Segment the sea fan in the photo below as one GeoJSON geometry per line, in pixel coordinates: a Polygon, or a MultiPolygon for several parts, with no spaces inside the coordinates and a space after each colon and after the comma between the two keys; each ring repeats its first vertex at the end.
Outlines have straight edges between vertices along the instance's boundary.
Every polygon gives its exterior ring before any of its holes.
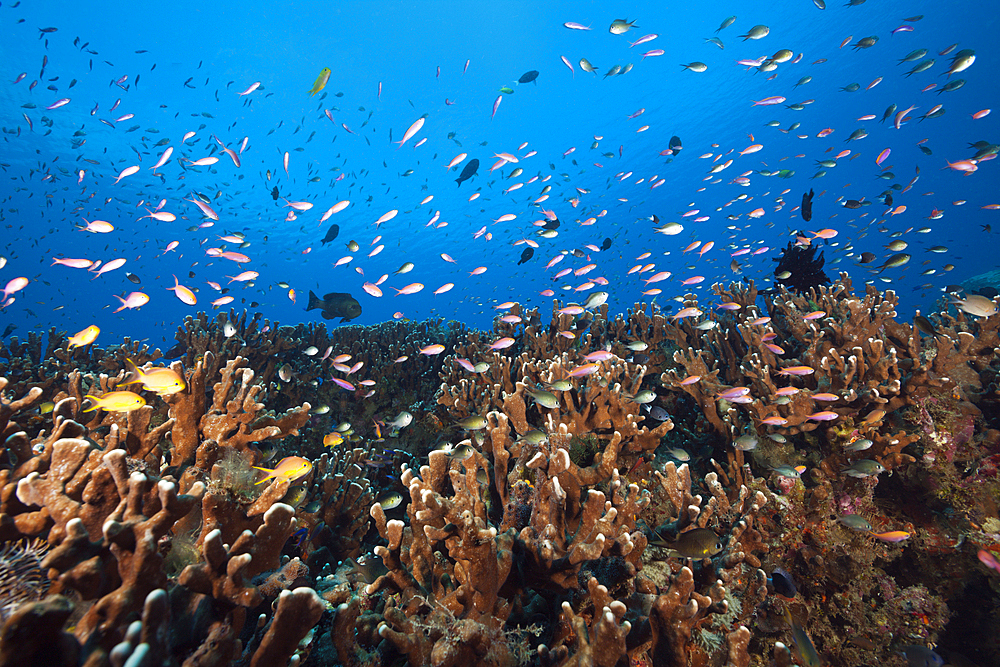
{"type": "Polygon", "coordinates": [[[34,540],[30,542],[7,543],[0,551],[0,622],[6,621],[21,604],[40,600],[45,596],[49,582],[41,564],[48,547],[47,543],[42,540],[34,540]]]}

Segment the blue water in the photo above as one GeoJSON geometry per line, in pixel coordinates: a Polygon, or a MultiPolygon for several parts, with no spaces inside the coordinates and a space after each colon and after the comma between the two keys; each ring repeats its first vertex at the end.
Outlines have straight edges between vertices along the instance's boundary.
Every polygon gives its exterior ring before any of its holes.
{"type": "Polygon", "coordinates": [[[614,314],[639,301],[673,304],[672,297],[691,292],[710,305],[712,282],[772,278],[775,251],[791,240],[790,231],[832,228],[839,233],[825,247],[828,275],[847,270],[855,281],[898,290],[902,318],[933,305],[944,287],[996,266],[992,236],[981,225],[1000,226],[1000,212],[981,208],[998,202],[994,161],[967,176],[946,164],[974,155],[966,144],[983,139],[996,143],[999,110],[977,121],[970,114],[999,106],[996,4],[870,1],[853,8],[834,1],[822,12],[810,1],[742,3],[304,3],[162,3],[142,7],[24,2],[0,4],[0,84],[2,247],[0,286],[21,275],[32,281],[0,315],[0,326],[74,332],[98,323],[103,345],[129,337],[170,344],[176,325],[222,295],[207,285],[249,269],[260,273],[253,286],[231,284],[238,310],[257,300],[264,317],[286,324],[320,320],[319,311],[304,312],[308,292],[350,292],[364,309],[356,324],[437,315],[487,327],[500,301],[550,308],[549,288],[565,303],[604,289],[614,314]],[[906,186],[920,168],[920,181],[894,201],[907,210],[884,220],[880,203],[853,211],[840,207],[837,198],[873,200],[893,183],[906,186]],[[95,279],[84,270],[51,265],[54,257],[127,260],[124,267],[95,279]],[[802,54],[801,61],[780,63],[774,77],[735,64],[781,50],[802,54]],[[951,57],[937,54],[954,43],[977,52],[972,68],[949,78],[942,76],[951,57]],[[481,161],[478,175],[458,188],[446,164],[462,151],[481,161]],[[542,186],[553,186],[545,203],[563,222],[553,240],[537,237],[542,186]],[[912,261],[877,275],[871,269],[893,253],[884,247],[899,230],[912,261]],[[937,60],[931,70],[906,78],[898,60],[919,47],[937,60]],[[220,218],[213,226],[187,231],[203,220],[189,199],[194,191],[208,195],[220,218]],[[899,131],[878,121],[891,103],[918,107],[899,131]],[[293,221],[269,193],[276,185],[284,198],[316,204],[293,221]],[[143,308],[114,314],[117,296],[140,290],[151,297],[143,308]],[[812,223],[804,223],[794,209],[810,186],[817,190],[812,223]],[[174,275],[198,294],[197,306],[184,305],[170,291],[174,275]],[[751,104],[769,95],[810,102],[803,110],[751,104]],[[251,257],[242,267],[204,252],[222,245],[251,257]],[[685,225],[678,236],[655,235],[651,216],[685,225]],[[820,179],[814,163],[846,149],[853,151],[820,179]],[[112,222],[109,235],[76,231],[83,218],[112,222]],[[163,199],[175,222],[138,219],[163,199]],[[521,155],[538,154],[489,173],[499,151],[521,155]],[[887,147],[893,180],[879,180],[875,157],[887,147]],[[623,35],[609,34],[611,20],[628,17],[641,26],[623,35]],[[218,148],[214,135],[236,152],[248,137],[239,169],[218,148]],[[325,90],[312,97],[307,93],[323,66],[333,71],[325,90]],[[400,149],[394,142],[423,114],[426,125],[400,149]],[[757,23],[771,27],[765,38],[746,42],[738,37],[757,23]],[[743,274],[730,272],[731,252],[766,247],[771,250],[738,257],[743,274]],[[728,15],[739,18],[718,34],[726,49],[704,42],[728,15]],[[153,175],[163,138],[175,149],[171,160],[153,175]],[[716,243],[703,257],[681,251],[693,241],[716,243]],[[212,167],[185,168],[179,160],[219,156],[212,167]],[[879,43],[864,51],[840,43],[875,35],[879,43]],[[217,239],[236,231],[251,243],[245,250],[217,239]],[[538,243],[532,259],[518,266],[524,238],[538,243]],[[684,145],[672,160],[660,155],[675,134],[684,145]],[[416,282],[426,285],[419,294],[396,296],[392,289],[416,282]],[[321,214],[342,199],[352,204],[320,225],[321,214]],[[917,117],[941,102],[946,115],[918,123],[917,117]],[[574,248],[585,252],[545,269],[550,258],[574,248]],[[324,247],[320,242],[330,223],[340,224],[339,237],[324,247]],[[387,274],[379,299],[361,287],[387,274]],[[557,271],[590,265],[593,271],[552,280],[557,271]],[[705,73],[687,72],[677,65],[696,61],[709,65],[705,73]],[[765,125],[771,120],[802,126],[789,134],[765,125]],[[879,256],[868,268],[853,262],[865,250],[879,256]],[[956,77],[968,82],[956,92],[936,92],[956,77]],[[647,286],[643,279],[665,269],[672,278],[647,286]],[[633,63],[627,74],[604,78],[609,67],[633,63]],[[142,170],[114,185],[116,174],[133,164],[142,170]],[[787,180],[751,171],[795,170],[787,180]],[[574,289],[595,276],[608,280],[586,291],[574,289]],[[373,222],[393,208],[399,216],[377,228],[373,222]],[[530,69],[539,71],[536,83],[515,84],[530,69]],[[582,56],[600,68],[595,75],[580,70],[582,56]],[[630,49],[629,42],[653,32],[658,38],[630,49]],[[844,141],[858,127],[870,132],[862,141],[844,141]],[[613,243],[605,252],[586,250],[607,238],[613,243]],[[629,276],[628,269],[649,263],[656,269],[629,276]],[[416,265],[408,275],[392,274],[405,261],[416,265]],[[730,158],[733,164],[715,176],[708,170],[730,158]],[[566,29],[568,20],[594,28],[590,32],[566,29]],[[756,142],[765,148],[742,157],[737,153],[756,142]],[[697,275],[705,282],[685,288],[679,281],[697,275]],[[49,112],[44,108],[64,97],[72,101],[49,112]],[[856,81],[862,89],[850,94],[839,89],[856,81]],[[252,94],[237,95],[256,81],[262,85],[252,94]],[[731,182],[748,171],[748,187],[731,182]]]}

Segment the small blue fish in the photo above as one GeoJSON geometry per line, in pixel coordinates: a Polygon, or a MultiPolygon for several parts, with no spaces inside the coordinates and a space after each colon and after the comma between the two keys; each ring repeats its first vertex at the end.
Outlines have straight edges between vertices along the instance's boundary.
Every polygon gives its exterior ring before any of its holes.
{"type": "Polygon", "coordinates": [[[295,544],[296,548],[301,548],[303,544],[309,535],[309,531],[308,527],[303,527],[293,533],[291,537],[297,540],[295,544]]]}

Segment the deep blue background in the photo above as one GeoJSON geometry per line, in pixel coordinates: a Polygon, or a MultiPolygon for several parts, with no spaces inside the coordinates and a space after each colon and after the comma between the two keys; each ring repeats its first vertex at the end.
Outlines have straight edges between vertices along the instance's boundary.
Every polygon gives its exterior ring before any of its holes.
{"type": "Polygon", "coordinates": [[[947,169],[947,162],[972,157],[966,144],[983,139],[998,143],[997,112],[977,121],[970,114],[999,105],[996,3],[870,2],[851,8],[834,1],[822,12],[809,0],[752,3],[388,2],[171,3],[139,8],[133,3],[5,2],[0,6],[1,254],[0,287],[21,274],[33,281],[0,316],[0,327],[58,328],[72,334],[94,322],[104,329],[98,343],[111,344],[126,336],[171,341],[176,324],[220,296],[205,281],[225,282],[242,268],[205,255],[223,233],[245,232],[257,284],[231,292],[283,324],[320,319],[317,311],[303,312],[308,292],[350,291],[364,306],[361,325],[383,321],[398,311],[414,319],[438,315],[488,327],[496,303],[511,300],[548,308],[547,287],[567,301],[586,296],[570,289],[597,275],[607,278],[612,313],[627,310],[648,287],[663,288],[659,303],[688,292],[706,295],[712,282],[733,280],[730,253],[741,247],[773,249],[744,263],[744,277],[768,278],[791,230],[833,228],[839,232],[826,251],[829,274],[848,269],[857,284],[870,280],[901,293],[901,317],[934,304],[944,287],[996,266],[994,240],[980,225],[1000,225],[1000,212],[980,207],[1000,203],[994,161],[969,176],[947,169]],[[850,252],[874,251],[882,262],[892,231],[909,242],[910,264],[875,275],[854,265],[850,252]],[[948,57],[937,53],[952,44],[977,51],[964,88],[951,93],[920,92],[928,84],[944,85],[948,57]],[[882,222],[883,205],[845,210],[835,200],[873,198],[895,181],[905,186],[920,167],[920,179],[909,193],[894,196],[907,211],[882,222]],[[503,189],[538,174],[554,187],[544,205],[563,221],[555,240],[537,238],[539,181],[504,196],[503,189]],[[890,103],[919,106],[914,117],[943,102],[946,115],[894,129],[877,121],[890,103]],[[128,258],[125,267],[91,281],[88,272],[51,265],[52,257],[128,258]],[[223,154],[215,167],[183,170],[178,159],[209,156],[215,135],[235,150],[249,137],[239,170],[223,154]],[[803,55],[800,63],[782,63],[773,78],[735,64],[738,59],[770,55],[783,47],[803,55]],[[481,160],[479,174],[458,189],[444,166],[461,151],[481,160]],[[212,228],[186,231],[201,220],[195,205],[182,201],[194,191],[210,195],[221,219],[212,228]],[[921,46],[937,61],[932,70],[906,78],[898,60],[921,46]],[[543,268],[556,253],[604,241],[613,238],[610,250],[543,268]],[[317,204],[290,223],[269,193],[274,184],[289,199],[317,204]],[[650,287],[627,269],[649,261],[676,277],[650,287]],[[490,174],[496,151],[524,155],[522,176],[510,179],[511,165],[490,174]],[[152,298],[141,310],[111,314],[121,296],[138,288],[152,298]],[[185,306],[169,292],[173,274],[198,291],[198,306],[185,306]],[[812,224],[806,225],[793,209],[809,186],[817,190],[812,224]],[[75,231],[82,218],[109,220],[117,229],[107,236],[75,231]],[[168,223],[137,219],[163,198],[166,210],[187,218],[168,223]],[[814,181],[815,163],[847,148],[855,154],[814,181]],[[753,107],[751,101],[778,94],[792,103],[815,99],[800,112],[781,106],[753,107]],[[748,188],[730,182],[748,170],[796,170],[789,180],[752,174],[748,188]],[[151,174],[165,137],[176,150],[161,179],[151,174]],[[679,236],[655,235],[648,216],[685,224],[679,236]],[[875,157],[888,146],[894,181],[879,180],[875,157]],[[324,91],[312,98],[307,92],[323,66],[334,70],[324,91]],[[684,150],[668,164],[660,154],[673,134],[682,138],[684,150]],[[628,17],[642,26],[624,35],[609,34],[611,20],[628,17]],[[350,265],[333,268],[351,238],[362,246],[350,265]],[[732,13],[738,20],[719,34],[725,50],[703,41],[732,13]],[[400,150],[395,142],[424,113],[425,127],[400,150]],[[533,259],[518,267],[523,237],[540,243],[533,259]],[[587,276],[550,279],[558,270],[598,264],[587,276]],[[754,42],[738,38],[757,23],[770,26],[770,35],[754,42]],[[716,244],[703,258],[680,251],[694,240],[716,244]],[[368,296],[360,286],[385,274],[382,299],[368,296]],[[731,152],[733,165],[710,178],[713,157],[731,152]],[[353,204],[320,226],[321,213],[344,198],[353,204]],[[418,295],[395,297],[393,290],[415,281],[427,285],[418,295]],[[880,41],[867,51],[839,45],[872,35],[880,41]],[[319,241],[334,221],[342,228],[338,240],[323,247],[319,241]],[[514,87],[491,120],[492,104],[505,84],[514,87]],[[133,163],[143,170],[113,186],[115,175],[133,163]],[[802,127],[787,134],[765,124],[772,119],[802,127]],[[604,78],[610,66],[635,64],[626,75],[604,78]],[[702,224],[680,216],[693,208],[712,217],[702,224]],[[514,85],[528,70],[539,70],[538,84],[514,85]],[[694,60],[709,64],[700,75],[677,66],[694,60]],[[377,230],[373,222],[392,208],[400,214],[377,230]],[[600,67],[596,76],[579,70],[581,56],[600,67]],[[111,128],[99,122],[128,113],[135,116],[111,128]],[[870,136],[845,144],[848,134],[863,126],[870,136]],[[920,13],[913,32],[890,33],[920,13]],[[659,38],[631,49],[628,43],[651,32],[659,38]],[[756,141],[765,149],[742,157],[736,153],[756,141]],[[417,267],[408,275],[391,274],[406,260],[417,267]],[[699,286],[684,288],[681,278],[706,276],[699,286]],[[237,94],[257,80],[262,88],[243,99],[237,94]],[[569,20],[594,27],[585,32],[562,27],[569,20]],[[425,227],[437,210],[447,227],[425,227]],[[44,107],[65,96],[72,102],[50,112],[44,107]],[[367,258],[377,234],[386,249],[367,258]],[[297,304],[290,302],[281,280],[297,290],[297,304]],[[457,287],[436,297],[431,292],[449,281],[457,287]],[[141,289],[126,280],[125,270],[141,276],[141,289]],[[190,129],[199,133],[183,148],[179,140],[190,129]],[[175,252],[159,256],[172,239],[181,243],[175,252]],[[664,186],[649,190],[653,175],[666,178],[664,186]],[[856,81],[863,90],[850,94],[839,89],[856,81]],[[760,206],[767,214],[753,221],[746,214],[760,206]],[[508,212],[518,215],[512,222],[492,222],[508,212]],[[650,49],[664,49],[664,56],[641,58],[650,49]],[[494,238],[472,238],[485,225],[494,238]],[[934,208],[945,211],[940,220],[926,220],[934,208]],[[578,223],[607,210],[593,226],[578,223]],[[112,83],[127,74],[127,92],[112,83]],[[589,191],[573,209],[578,187],[589,191]],[[290,152],[290,177],[280,162],[290,152]],[[934,155],[919,152],[921,139],[934,155]],[[814,80],[792,88],[806,74],[814,80]]]}

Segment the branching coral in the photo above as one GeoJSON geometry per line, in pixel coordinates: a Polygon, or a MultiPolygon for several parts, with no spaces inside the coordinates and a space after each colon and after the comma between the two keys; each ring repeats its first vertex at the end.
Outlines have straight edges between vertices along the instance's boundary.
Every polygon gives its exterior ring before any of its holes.
{"type": "MultiPolygon", "coordinates": [[[[937,337],[896,321],[896,296],[869,286],[857,297],[843,273],[837,283],[797,295],[781,289],[763,299],[752,284],[712,288],[726,307],[707,325],[640,304],[610,320],[607,305],[571,313],[555,303],[550,321],[515,304],[491,332],[471,332],[452,322],[388,322],[376,328],[272,325],[244,313],[190,318],[178,333],[180,360],[171,364],[188,388],[127,413],[83,412],[85,396],[113,390],[124,378],[124,357],[143,364],[162,355],[130,340],[112,349],[65,350],[65,338],[55,331],[6,344],[12,380],[0,379],[0,541],[36,538],[42,563],[31,579],[54,595],[42,603],[25,596],[0,631],[0,666],[58,644],[70,663],[105,664],[157,654],[166,662],[212,665],[335,660],[350,666],[406,660],[413,664],[746,666],[771,651],[786,665],[789,651],[775,647],[788,630],[766,574],[780,565],[799,581],[799,591],[788,604],[830,665],[854,664],[859,654],[844,641],[851,627],[888,628],[934,642],[965,574],[946,569],[951,559],[996,543],[1000,432],[982,429],[996,408],[998,317],[932,314],[937,337]],[[311,461],[304,475],[253,482],[281,439],[285,452],[311,461]],[[864,458],[889,471],[853,478],[844,470],[864,458]],[[693,530],[710,541],[703,551],[671,543],[693,530]],[[325,451],[320,443],[337,423],[342,442],[325,451]],[[417,354],[429,342],[445,345],[441,356],[417,354]],[[405,507],[397,510],[389,493],[402,484],[405,507]],[[870,523],[871,534],[841,524],[861,518],[870,523]],[[52,412],[34,409],[43,400],[52,400],[52,412]]],[[[881,634],[876,645],[884,658],[899,648],[881,634]]],[[[710,311],[693,295],[685,296],[684,307],[710,311]]]]}

